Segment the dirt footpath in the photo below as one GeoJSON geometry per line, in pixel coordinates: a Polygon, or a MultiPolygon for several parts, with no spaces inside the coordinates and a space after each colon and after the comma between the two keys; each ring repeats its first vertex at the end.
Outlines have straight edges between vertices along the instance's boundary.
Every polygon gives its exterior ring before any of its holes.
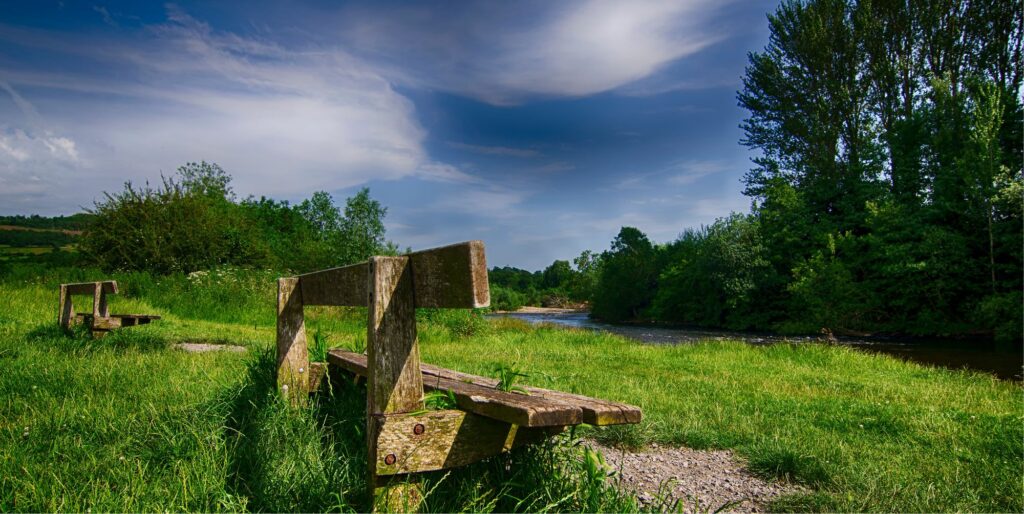
{"type": "Polygon", "coordinates": [[[632,452],[606,447],[589,440],[588,445],[603,454],[607,463],[621,475],[622,485],[636,494],[644,507],[660,507],[676,510],[671,506],[678,501],[678,507],[687,512],[713,512],[724,507],[726,512],[764,512],[770,500],[785,494],[803,492],[801,487],[774,481],[767,481],[751,474],[730,451],[711,451],[653,446],[642,452],[632,452]]]}

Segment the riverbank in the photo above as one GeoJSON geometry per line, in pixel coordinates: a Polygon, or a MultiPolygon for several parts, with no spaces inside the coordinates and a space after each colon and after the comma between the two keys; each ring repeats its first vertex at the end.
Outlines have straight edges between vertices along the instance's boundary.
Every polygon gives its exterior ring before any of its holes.
{"type": "MultiPolygon", "coordinates": [[[[54,287],[37,284],[0,285],[8,307],[0,316],[0,383],[0,511],[360,510],[364,508],[363,392],[341,383],[336,394],[299,413],[281,408],[273,392],[273,295],[238,296],[238,280],[212,281],[175,299],[151,296],[125,276],[111,309],[162,314],[161,322],[123,331],[98,341],[65,337],[53,328],[54,287]],[[227,343],[247,347],[247,353],[225,351],[190,353],[175,349],[172,344],[192,341],[227,343]]],[[[726,341],[674,346],[643,345],[608,333],[559,329],[506,318],[473,325],[457,310],[420,322],[419,335],[424,361],[476,374],[493,375],[495,365],[514,364],[527,375],[523,383],[636,404],[644,409],[644,422],[635,426],[577,429],[576,436],[647,455],[654,447],[728,450],[759,480],[802,487],[769,501],[769,509],[825,511],[1024,511],[1024,483],[1019,464],[1024,454],[1024,402],[1020,386],[968,371],[946,371],[830,345],[752,345],[726,341]]],[[[430,511],[634,511],[638,506],[610,479],[590,478],[578,448],[565,439],[548,454],[542,447],[430,478],[441,482],[426,503],[430,511]]],[[[306,328],[332,346],[355,347],[365,343],[365,310],[309,309],[306,328]]],[[[715,490],[700,501],[708,505],[724,492],[715,490]]]]}
{"type": "Polygon", "coordinates": [[[586,311],[560,312],[556,309],[533,309],[491,315],[510,317],[532,323],[548,323],[567,327],[609,332],[648,344],[690,344],[705,341],[742,341],[753,344],[825,343],[846,346],[867,352],[880,353],[923,364],[956,369],[966,368],[991,373],[1000,378],[1020,382],[1024,379],[1024,351],[1021,347],[1011,348],[1001,347],[987,339],[970,341],[912,338],[848,337],[790,336],[770,333],[742,332],[651,323],[635,323],[611,324],[591,319],[586,311]]]}
{"type": "Polygon", "coordinates": [[[587,310],[583,308],[562,308],[546,307],[524,306],[514,311],[505,311],[499,310],[493,311],[493,314],[541,314],[545,315],[568,314],[587,314],[587,310]]]}

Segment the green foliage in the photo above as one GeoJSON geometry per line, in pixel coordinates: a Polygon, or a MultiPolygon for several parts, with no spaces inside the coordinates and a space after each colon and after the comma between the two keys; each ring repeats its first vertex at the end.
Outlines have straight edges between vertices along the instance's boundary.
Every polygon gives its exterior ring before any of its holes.
{"type": "Polygon", "coordinates": [[[56,230],[84,230],[93,219],[93,215],[86,213],[79,213],[67,216],[46,217],[37,215],[23,216],[25,215],[4,216],[0,216],[0,225],[7,225],[30,228],[56,230]]]}
{"type": "Polygon", "coordinates": [[[947,336],[985,331],[1002,338],[1024,339],[1020,326],[1024,305],[1012,302],[1024,287],[1024,196],[1021,88],[1024,64],[1019,58],[1024,40],[1024,16],[1005,2],[872,2],[861,0],[785,0],[769,17],[770,40],[763,51],[751,53],[738,100],[748,111],[741,143],[757,151],[753,168],[744,176],[745,193],[753,198],[752,215],[722,218],[706,229],[684,231],[675,242],[655,247],[636,229],[624,228],[602,259],[591,296],[593,315],[610,321],[653,319],[697,325],[807,332],[880,332],[947,336]]]}
{"type": "Polygon", "coordinates": [[[596,317],[610,321],[619,321],[638,318],[653,300],[658,271],[657,253],[647,236],[634,227],[623,227],[616,238],[612,241],[611,249],[603,254],[599,285],[593,299],[592,314],[596,317]]]}
{"type": "Polygon", "coordinates": [[[530,376],[523,372],[514,364],[500,364],[495,366],[493,371],[495,377],[498,381],[496,389],[506,392],[513,392],[528,395],[528,391],[515,383],[521,378],[526,378],[530,376]]]}
{"type": "Polygon", "coordinates": [[[792,295],[792,310],[794,321],[784,326],[790,331],[815,333],[823,329],[829,332],[840,332],[865,326],[864,319],[870,307],[870,297],[856,280],[843,256],[856,251],[855,240],[848,233],[837,237],[828,234],[826,249],[817,251],[812,257],[797,265],[793,272],[793,280],[787,288],[792,295]]]}
{"type": "Polygon", "coordinates": [[[328,351],[331,347],[328,342],[328,336],[326,335],[318,329],[313,334],[313,340],[308,349],[308,355],[310,362],[327,362],[327,355],[328,351]]]}
{"type": "Polygon", "coordinates": [[[454,409],[458,407],[457,401],[452,391],[450,390],[440,391],[437,390],[424,393],[424,404],[427,409],[432,410],[441,410],[454,409]]]}
{"type": "Polygon", "coordinates": [[[417,309],[416,314],[417,321],[421,322],[430,323],[443,328],[452,338],[464,338],[480,334],[486,331],[488,326],[482,310],[460,309],[417,309]]]}
{"type": "Polygon", "coordinates": [[[514,311],[522,307],[527,304],[527,298],[524,294],[512,289],[491,283],[490,288],[490,295],[491,301],[490,305],[492,309],[502,311],[514,311]]]}
{"type": "Polygon", "coordinates": [[[397,246],[385,240],[383,220],[387,210],[369,196],[369,190],[364,188],[346,201],[343,213],[328,193],[319,192],[295,206],[265,198],[236,201],[230,185],[231,177],[217,165],[203,162],[186,164],[179,169],[175,177],[163,178],[160,186],[138,188],[127,182],[122,193],[107,194],[105,201],[97,202],[91,215],[95,218],[82,238],[81,249],[93,262],[106,270],[150,271],[163,274],[178,272],[187,273],[222,266],[260,266],[302,272],[360,262],[373,255],[397,253],[397,246]]]}
{"type": "MultiPolygon", "coordinates": [[[[176,290],[177,298],[149,296],[165,289],[145,286],[140,272],[130,292],[113,296],[113,310],[162,314],[163,320],[96,340],[65,337],[53,322],[55,284],[104,277],[98,269],[65,268],[0,281],[8,308],[0,310],[0,420],[0,511],[286,511],[366,511],[369,507],[365,478],[365,389],[340,380],[333,395],[321,395],[306,409],[288,408],[275,391],[273,276],[258,279],[267,285],[247,315],[208,309],[191,319],[153,302],[186,308],[200,289],[176,290]],[[190,340],[230,342],[248,347],[247,355],[233,352],[185,353],[169,345],[190,340]]],[[[423,361],[476,374],[488,374],[498,362],[518,362],[546,387],[643,406],[644,422],[633,427],[580,427],[581,434],[611,444],[729,448],[765,477],[788,477],[817,489],[776,500],[772,509],[840,511],[1022,511],[1024,495],[1019,456],[1024,454],[1024,402],[1018,385],[968,371],[949,371],[837,346],[714,342],[674,346],[643,345],[606,333],[559,329],[503,319],[475,338],[454,338],[440,325],[425,321],[420,327],[423,361]]],[[[614,480],[602,475],[600,461],[566,437],[546,445],[514,451],[471,466],[428,475],[426,511],[537,511],[634,512],[638,505],[614,480]]],[[[365,338],[365,310],[308,308],[308,325],[341,341],[365,338]]],[[[206,288],[236,289],[235,275],[209,276],[206,288]]]]}
{"type": "Polygon", "coordinates": [[[601,254],[597,254],[589,250],[584,250],[580,255],[572,260],[575,267],[569,287],[569,293],[571,298],[580,301],[591,301],[595,295],[599,279],[602,260],[601,254]]]}
{"type": "Polygon", "coordinates": [[[59,247],[75,243],[77,240],[77,236],[72,235],[57,231],[4,230],[0,230],[0,245],[5,245],[15,247],[44,246],[54,246],[59,247]]]}
{"type": "Polygon", "coordinates": [[[568,285],[572,279],[573,272],[568,261],[562,260],[556,260],[543,271],[541,284],[544,288],[551,289],[559,289],[568,285]]]}
{"type": "Polygon", "coordinates": [[[724,326],[740,329],[753,327],[761,309],[756,294],[768,268],[756,221],[748,216],[736,214],[730,217],[718,220],[711,226],[699,231],[687,231],[665,249],[667,264],[661,272],[652,311],[659,319],[681,323],[708,326],[724,326]]]}
{"type": "Polygon", "coordinates": [[[566,307],[577,307],[592,300],[596,291],[600,269],[601,256],[587,250],[574,260],[572,265],[566,260],[556,260],[543,271],[533,272],[511,267],[493,268],[489,271],[489,277],[493,309],[513,311],[523,306],[566,307]]]}
{"type": "Polygon", "coordinates": [[[105,194],[105,200],[96,203],[92,213],[96,217],[82,237],[81,250],[105,270],[149,270],[157,273],[190,272],[227,264],[242,265],[264,265],[267,260],[267,251],[254,224],[228,199],[229,190],[223,185],[229,179],[219,167],[203,163],[197,166],[192,164],[179,168],[179,179],[163,178],[161,186],[137,188],[128,182],[121,193],[105,194]]]}
{"type": "Polygon", "coordinates": [[[985,297],[978,305],[975,315],[981,325],[993,329],[996,342],[1012,344],[1018,343],[1024,330],[1024,321],[1021,314],[1024,297],[1021,291],[1011,291],[985,297]]]}

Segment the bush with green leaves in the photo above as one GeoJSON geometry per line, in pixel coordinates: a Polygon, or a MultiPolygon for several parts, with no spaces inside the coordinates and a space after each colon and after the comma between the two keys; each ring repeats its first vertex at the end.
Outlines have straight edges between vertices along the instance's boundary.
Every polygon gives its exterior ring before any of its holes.
{"type": "Polygon", "coordinates": [[[360,262],[373,255],[397,255],[397,245],[386,241],[383,219],[388,210],[371,197],[365,188],[346,200],[343,211],[330,195],[321,191],[295,206],[265,198],[238,200],[230,187],[231,177],[216,164],[202,162],[183,165],[173,177],[162,177],[160,185],[138,187],[128,182],[121,193],[107,194],[92,210],[93,219],[82,238],[81,249],[92,262],[106,270],[151,271],[159,274],[188,273],[223,266],[267,267],[295,272],[302,272],[360,262]]]}

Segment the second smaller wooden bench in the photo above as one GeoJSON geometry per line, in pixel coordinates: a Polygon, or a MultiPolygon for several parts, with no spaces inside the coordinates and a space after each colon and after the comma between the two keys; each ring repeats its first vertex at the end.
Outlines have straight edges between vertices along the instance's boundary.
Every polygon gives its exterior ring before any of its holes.
{"type": "Polygon", "coordinates": [[[160,315],[130,314],[110,314],[106,294],[118,294],[118,287],[116,281],[107,281],[61,284],[59,299],[59,315],[58,320],[60,327],[66,331],[70,330],[72,325],[86,324],[94,337],[101,337],[111,330],[119,328],[147,324],[154,320],[160,319],[160,315]],[[72,298],[76,295],[88,295],[93,297],[91,313],[76,313],[73,307],[72,298]]]}

